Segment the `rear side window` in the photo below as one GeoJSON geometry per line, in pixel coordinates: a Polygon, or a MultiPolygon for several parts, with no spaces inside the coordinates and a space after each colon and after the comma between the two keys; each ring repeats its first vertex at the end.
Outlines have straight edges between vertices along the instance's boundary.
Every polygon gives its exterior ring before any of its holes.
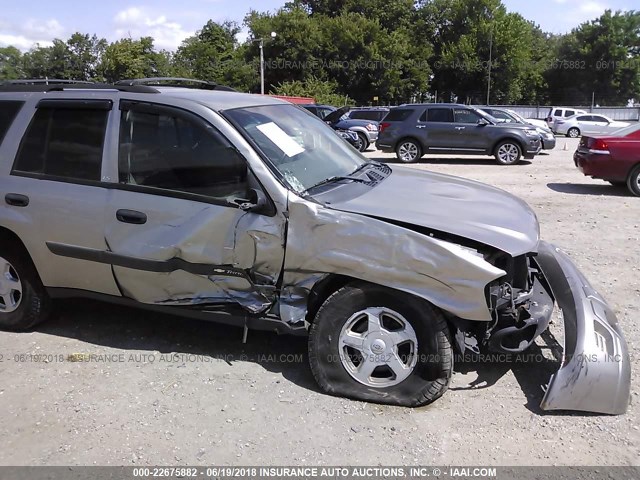
{"type": "Polygon", "coordinates": [[[564,117],[568,117],[572,116],[576,114],[575,110],[566,110],[564,114],[564,117]]]}
{"type": "Polygon", "coordinates": [[[448,108],[432,108],[427,110],[427,122],[453,122],[453,113],[452,109],[448,108]]]}
{"type": "Polygon", "coordinates": [[[24,102],[14,101],[0,101],[0,143],[2,143],[3,139],[17,114],[20,110],[24,102]]]}
{"type": "Polygon", "coordinates": [[[42,174],[71,179],[99,181],[100,179],[103,147],[108,111],[103,109],[65,107],[60,108],[50,107],[38,108],[22,140],[14,166],[14,171],[42,174]]]}
{"type": "Polygon", "coordinates": [[[406,120],[413,113],[414,109],[391,109],[384,119],[387,122],[392,121],[396,121],[400,122],[406,120]]]}
{"type": "Polygon", "coordinates": [[[553,116],[562,116],[562,110],[560,109],[556,109],[554,113],[553,112],[553,116]]]}
{"type": "Polygon", "coordinates": [[[480,120],[480,116],[474,112],[468,109],[454,109],[454,117],[456,123],[476,123],[480,120]]]}

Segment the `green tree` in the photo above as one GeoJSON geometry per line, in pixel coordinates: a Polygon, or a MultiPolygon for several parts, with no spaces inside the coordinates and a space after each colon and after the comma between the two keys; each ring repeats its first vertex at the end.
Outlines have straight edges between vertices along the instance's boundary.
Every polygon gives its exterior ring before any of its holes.
{"type": "Polygon", "coordinates": [[[99,39],[95,34],[91,36],[77,32],[68,39],[66,43],[68,50],[68,73],[70,78],[78,80],[96,80],[98,76],[97,69],[100,60],[107,46],[107,41],[104,39],[99,39]]]}
{"type": "Polygon", "coordinates": [[[551,96],[555,103],[563,103],[587,105],[591,103],[593,94],[596,103],[603,105],[626,105],[628,99],[640,98],[640,11],[614,12],[608,10],[597,19],[584,23],[559,40],[555,49],[556,58],[546,74],[551,96]]]}
{"type": "Polygon", "coordinates": [[[22,54],[19,49],[12,46],[0,48],[0,79],[4,80],[17,79],[22,78],[24,75],[22,63],[22,54]]]}
{"type": "Polygon", "coordinates": [[[520,100],[526,95],[525,88],[532,73],[537,68],[541,68],[534,53],[534,26],[519,14],[508,13],[500,0],[432,0],[419,2],[418,17],[421,37],[433,39],[434,51],[432,62],[434,73],[433,88],[438,90],[445,100],[456,98],[459,102],[485,103],[490,67],[492,88],[490,102],[512,103],[520,100]]]}
{"type": "Polygon", "coordinates": [[[168,76],[172,74],[171,59],[171,54],[163,50],[159,52],[155,51],[152,37],[143,37],[138,40],[124,39],[112,43],[106,47],[97,70],[102,77],[108,82],[113,82],[124,79],[164,76],[168,76]]]}
{"type": "Polygon", "coordinates": [[[221,83],[229,85],[240,90],[247,90],[253,81],[253,67],[244,62],[244,49],[239,46],[236,37],[241,28],[234,22],[226,22],[219,24],[210,20],[195,35],[184,40],[173,58],[172,62],[176,73],[182,76],[221,83]]]}
{"type": "Polygon", "coordinates": [[[275,86],[271,92],[272,94],[290,96],[310,97],[314,98],[317,103],[337,106],[341,106],[353,104],[354,100],[345,95],[337,93],[337,82],[322,80],[312,76],[303,82],[295,80],[281,83],[275,86]]]}

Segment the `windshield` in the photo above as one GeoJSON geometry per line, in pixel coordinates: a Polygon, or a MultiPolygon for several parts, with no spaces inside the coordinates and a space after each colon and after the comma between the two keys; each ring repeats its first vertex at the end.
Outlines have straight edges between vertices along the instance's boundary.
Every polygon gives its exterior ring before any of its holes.
{"type": "Polygon", "coordinates": [[[306,111],[293,105],[282,104],[241,108],[226,111],[225,115],[249,136],[268,160],[273,168],[278,172],[292,190],[300,193],[330,177],[349,175],[368,161],[322,121],[306,111]]]}

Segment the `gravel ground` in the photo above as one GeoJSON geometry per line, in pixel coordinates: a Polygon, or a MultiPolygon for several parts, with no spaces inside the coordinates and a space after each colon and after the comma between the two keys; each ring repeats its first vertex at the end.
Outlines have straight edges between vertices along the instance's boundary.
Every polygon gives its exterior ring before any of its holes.
{"type": "MultiPolygon", "coordinates": [[[[243,346],[239,329],[88,302],[69,301],[59,305],[53,318],[31,334],[0,333],[0,465],[144,465],[148,464],[233,465],[287,464],[310,465],[488,464],[493,465],[639,465],[640,453],[640,387],[633,377],[632,402],[626,416],[544,413],[537,407],[542,397],[541,386],[558,365],[551,362],[500,364],[458,364],[449,393],[431,406],[415,409],[382,406],[326,396],[318,391],[306,362],[306,340],[251,331],[243,346]],[[72,354],[94,354],[92,361],[69,362],[72,354]],[[31,355],[51,356],[47,363],[35,361],[31,355]]],[[[543,238],[565,248],[582,270],[613,307],[622,323],[636,372],[640,357],[640,284],[638,248],[640,237],[640,198],[631,197],[625,190],[581,176],[570,159],[578,141],[560,138],[556,150],[519,166],[500,167],[487,158],[426,157],[416,168],[449,173],[490,183],[524,198],[539,215],[543,238]]],[[[370,151],[366,156],[392,162],[392,156],[370,151]]]]}

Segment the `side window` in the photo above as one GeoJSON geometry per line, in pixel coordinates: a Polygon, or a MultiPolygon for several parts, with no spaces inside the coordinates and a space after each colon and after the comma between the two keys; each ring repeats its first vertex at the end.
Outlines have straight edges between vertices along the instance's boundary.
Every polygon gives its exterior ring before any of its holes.
{"type": "Polygon", "coordinates": [[[569,117],[574,115],[577,113],[573,110],[566,110],[564,113],[564,117],[569,117]]]}
{"type": "Polygon", "coordinates": [[[598,122],[609,123],[609,122],[606,118],[599,116],[592,116],[592,121],[598,122]]]}
{"type": "Polygon", "coordinates": [[[3,140],[5,135],[12,123],[17,114],[20,110],[24,102],[16,101],[0,101],[0,144],[3,140]]]}
{"type": "Polygon", "coordinates": [[[388,122],[391,121],[403,121],[410,117],[414,111],[413,109],[404,109],[401,108],[397,109],[391,109],[388,113],[383,119],[388,122]]]}
{"type": "Polygon", "coordinates": [[[473,123],[473,124],[477,123],[480,118],[481,118],[478,114],[471,110],[467,109],[454,109],[454,117],[456,123],[465,123],[469,124],[473,123]]]}
{"type": "Polygon", "coordinates": [[[108,112],[105,108],[95,109],[85,106],[75,108],[67,103],[59,107],[51,106],[38,108],[22,140],[13,169],[15,171],[42,174],[71,179],[100,181],[103,148],[108,112]]]}
{"type": "Polygon", "coordinates": [[[553,116],[560,117],[562,116],[562,110],[560,109],[556,109],[553,114],[553,116]]]}
{"type": "Polygon", "coordinates": [[[492,111],[491,115],[497,119],[499,119],[504,120],[508,122],[512,122],[513,120],[509,115],[504,112],[498,111],[492,111]]]}
{"type": "Polygon", "coordinates": [[[588,115],[581,115],[583,116],[579,116],[575,119],[578,121],[584,122],[587,121],[594,121],[592,116],[588,115]]]}
{"type": "Polygon", "coordinates": [[[451,108],[431,108],[427,110],[427,122],[453,122],[453,114],[451,108]]]}
{"type": "Polygon", "coordinates": [[[196,194],[225,200],[229,197],[244,197],[248,191],[247,180],[247,167],[245,161],[221,134],[199,117],[178,109],[160,107],[133,109],[122,111],[119,144],[119,182],[123,184],[145,186],[174,191],[196,194]]]}

